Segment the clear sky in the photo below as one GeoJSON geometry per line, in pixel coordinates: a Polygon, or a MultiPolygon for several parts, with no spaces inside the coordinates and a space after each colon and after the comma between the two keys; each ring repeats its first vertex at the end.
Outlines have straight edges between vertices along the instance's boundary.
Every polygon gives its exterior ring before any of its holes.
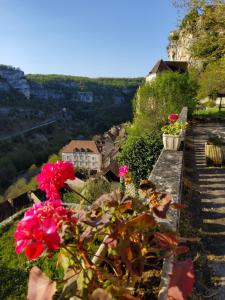
{"type": "Polygon", "coordinates": [[[111,77],[130,77],[145,76],[156,61],[161,58],[166,59],[167,55],[166,49],[168,42],[168,33],[177,27],[177,13],[170,0],[0,0],[0,64],[8,64],[22,69],[25,73],[62,74],[96,77],[104,76],[111,77]]]}

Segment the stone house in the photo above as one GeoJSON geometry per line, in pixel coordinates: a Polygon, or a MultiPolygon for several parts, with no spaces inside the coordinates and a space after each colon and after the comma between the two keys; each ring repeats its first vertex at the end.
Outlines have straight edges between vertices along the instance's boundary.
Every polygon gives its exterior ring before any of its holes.
{"type": "Polygon", "coordinates": [[[75,167],[92,171],[96,172],[100,172],[102,167],[102,156],[97,146],[95,141],[87,140],[72,140],[71,142],[62,149],[62,160],[65,161],[69,161],[73,163],[75,167]]]}

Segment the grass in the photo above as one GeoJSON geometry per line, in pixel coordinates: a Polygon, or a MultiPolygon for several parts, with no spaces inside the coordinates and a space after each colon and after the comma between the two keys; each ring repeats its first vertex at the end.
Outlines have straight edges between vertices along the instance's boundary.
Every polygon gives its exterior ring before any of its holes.
{"type": "Polygon", "coordinates": [[[13,237],[16,225],[16,222],[13,223],[0,228],[0,269],[1,273],[0,280],[0,299],[11,300],[26,299],[28,277],[29,275],[29,271],[32,266],[36,265],[50,277],[53,278],[62,278],[62,274],[60,270],[56,270],[56,254],[51,259],[41,258],[37,260],[33,261],[27,261],[26,257],[22,254],[18,255],[15,252],[15,245],[13,237]]]}
{"type": "Polygon", "coordinates": [[[225,118],[225,108],[221,108],[221,110],[220,112],[218,106],[214,106],[216,107],[209,108],[202,110],[198,110],[194,111],[193,116],[214,118],[225,118]]]}

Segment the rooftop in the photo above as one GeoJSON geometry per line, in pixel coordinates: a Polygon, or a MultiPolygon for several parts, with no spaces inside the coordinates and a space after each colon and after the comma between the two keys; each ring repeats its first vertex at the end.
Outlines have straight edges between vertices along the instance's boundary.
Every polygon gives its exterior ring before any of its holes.
{"type": "Polygon", "coordinates": [[[176,72],[174,71],[181,72],[186,72],[188,65],[189,64],[185,61],[163,61],[162,59],[157,62],[149,73],[150,74],[158,73],[164,71],[171,71],[176,72]]]}
{"type": "Polygon", "coordinates": [[[72,140],[70,143],[63,147],[62,152],[63,153],[83,152],[89,152],[94,154],[98,154],[100,153],[96,145],[96,142],[91,140],[72,140]]]}

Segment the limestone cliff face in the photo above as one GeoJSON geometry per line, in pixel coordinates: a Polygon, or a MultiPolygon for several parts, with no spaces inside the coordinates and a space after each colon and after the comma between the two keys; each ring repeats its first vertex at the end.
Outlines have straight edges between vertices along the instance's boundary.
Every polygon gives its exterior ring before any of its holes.
{"type": "Polygon", "coordinates": [[[24,75],[24,72],[19,69],[16,69],[12,67],[4,66],[0,66],[0,79],[1,77],[0,90],[3,91],[9,91],[11,88],[16,90],[21,93],[27,98],[29,99],[30,97],[30,87],[24,75]]]}
{"type": "Polygon", "coordinates": [[[191,65],[195,66],[199,66],[200,61],[193,57],[191,53],[191,48],[193,44],[198,37],[201,25],[202,18],[197,11],[192,11],[185,16],[178,30],[171,32],[169,36],[169,43],[167,48],[168,56],[169,60],[182,61],[187,61],[191,65]]]}
{"type": "Polygon", "coordinates": [[[45,100],[52,99],[58,100],[63,99],[64,99],[64,94],[59,90],[57,90],[52,87],[47,87],[40,83],[34,82],[30,82],[31,92],[31,96],[37,98],[45,100]]]}
{"type": "Polygon", "coordinates": [[[185,29],[181,29],[183,30],[171,32],[169,38],[169,44],[167,48],[168,56],[169,60],[182,61],[188,61],[189,63],[193,62],[191,55],[189,50],[193,40],[193,33],[185,29]]]}
{"type": "Polygon", "coordinates": [[[142,79],[123,79],[122,84],[118,83],[121,79],[99,78],[94,79],[86,77],[58,75],[49,75],[33,74],[24,75],[24,72],[19,69],[4,65],[0,65],[0,99],[5,97],[4,93],[8,93],[13,97],[18,97],[14,92],[16,91],[28,99],[33,100],[31,99],[50,100],[62,101],[71,100],[86,103],[101,103],[105,102],[110,104],[119,105],[127,102],[125,101],[130,101],[142,79]]]}
{"type": "Polygon", "coordinates": [[[5,92],[10,92],[11,87],[10,86],[6,80],[2,78],[0,78],[0,91],[5,92]]]}

